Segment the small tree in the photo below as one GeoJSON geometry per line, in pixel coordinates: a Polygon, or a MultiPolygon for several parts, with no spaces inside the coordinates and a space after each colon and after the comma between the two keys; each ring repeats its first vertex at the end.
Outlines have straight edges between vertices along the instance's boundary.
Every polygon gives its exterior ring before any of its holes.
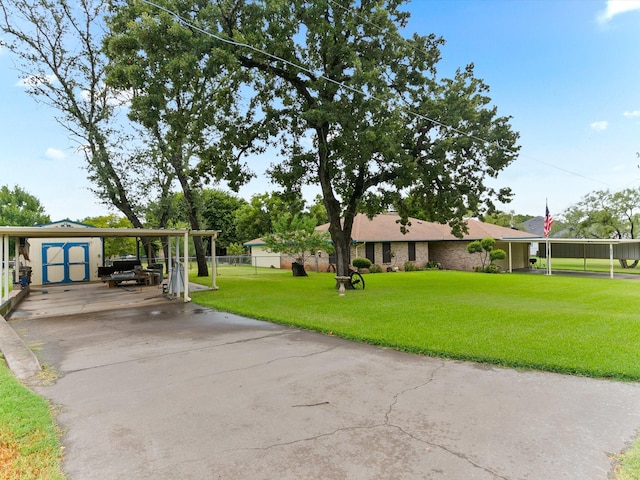
{"type": "Polygon", "coordinates": [[[5,226],[33,226],[38,224],[47,223],[51,221],[39,199],[26,191],[17,185],[10,189],[7,185],[3,185],[0,189],[0,225],[5,226]]]}
{"type": "MultiPolygon", "coordinates": [[[[105,258],[121,256],[138,252],[135,238],[120,237],[104,238],[104,254],[105,258]]],[[[93,217],[87,217],[81,220],[82,223],[99,228],[134,228],[128,218],[112,214],[93,217]]]]}
{"type": "MultiPolygon", "coordinates": [[[[32,195],[20,187],[16,185],[11,190],[7,185],[3,185],[0,189],[0,226],[33,226],[39,224],[48,223],[51,221],[49,215],[45,213],[45,209],[38,198],[32,195]]],[[[15,248],[15,239],[11,238],[9,244],[9,252],[13,252],[15,248]]]]}
{"type": "Polygon", "coordinates": [[[324,250],[330,253],[334,250],[330,243],[329,234],[325,232],[316,231],[315,219],[308,216],[285,214],[273,222],[273,232],[265,235],[262,238],[268,249],[277,253],[284,253],[296,258],[301,266],[304,276],[304,264],[307,257],[318,250],[324,250]]]}
{"type": "Polygon", "coordinates": [[[506,251],[499,249],[495,249],[496,241],[492,238],[488,237],[481,240],[477,240],[469,243],[467,247],[468,252],[472,254],[477,252],[480,256],[481,262],[481,271],[488,272],[496,272],[498,267],[494,265],[494,261],[501,260],[506,258],[506,251]],[[487,264],[487,259],[490,262],[487,264]]]}
{"type": "Polygon", "coordinates": [[[242,244],[238,243],[232,243],[228,245],[226,250],[228,255],[242,255],[244,252],[244,248],[242,244]]]}

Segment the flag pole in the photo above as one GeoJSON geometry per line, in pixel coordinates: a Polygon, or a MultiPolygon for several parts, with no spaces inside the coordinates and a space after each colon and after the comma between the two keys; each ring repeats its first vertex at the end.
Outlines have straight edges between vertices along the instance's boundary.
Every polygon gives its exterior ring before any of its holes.
{"type": "Polygon", "coordinates": [[[547,266],[546,271],[546,275],[551,275],[551,247],[549,241],[549,235],[551,227],[553,220],[548,208],[548,199],[545,199],[545,210],[544,227],[543,234],[545,237],[546,250],[547,266]]]}
{"type": "Polygon", "coordinates": [[[546,246],[547,266],[547,275],[551,275],[551,250],[548,235],[546,238],[546,246]]]}

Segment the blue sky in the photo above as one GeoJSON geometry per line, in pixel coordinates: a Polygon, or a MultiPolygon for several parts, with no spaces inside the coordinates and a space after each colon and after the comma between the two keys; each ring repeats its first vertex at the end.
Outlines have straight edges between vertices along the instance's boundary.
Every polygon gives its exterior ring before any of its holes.
{"type": "MultiPolygon", "coordinates": [[[[457,68],[473,62],[478,76],[491,87],[490,94],[501,115],[511,115],[513,128],[520,132],[521,156],[502,173],[494,185],[512,187],[515,199],[502,209],[524,214],[544,215],[545,200],[555,218],[565,209],[593,190],[640,188],[640,0],[414,0],[405,7],[413,13],[406,32],[434,33],[446,39],[438,72],[449,77],[457,68]]],[[[65,218],[77,219],[107,213],[107,208],[99,204],[90,191],[82,160],[64,129],[57,125],[49,108],[36,102],[24,92],[8,51],[0,51],[0,94],[2,99],[0,121],[0,185],[18,185],[38,197],[53,220],[65,218]]],[[[259,177],[239,192],[244,197],[274,189],[259,177]]],[[[275,159],[261,159],[264,166],[275,159]]]]}

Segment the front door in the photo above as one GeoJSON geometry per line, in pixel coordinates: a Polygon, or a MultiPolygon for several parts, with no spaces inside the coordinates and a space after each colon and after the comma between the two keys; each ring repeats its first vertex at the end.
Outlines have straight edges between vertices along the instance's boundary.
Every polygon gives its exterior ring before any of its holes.
{"type": "Polygon", "coordinates": [[[64,243],[42,243],[42,255],[43,263],[42,272],[43,284],[67,283],[76,282],[84,282],[89,281],[89,242],[66,242],[64,243]]]}

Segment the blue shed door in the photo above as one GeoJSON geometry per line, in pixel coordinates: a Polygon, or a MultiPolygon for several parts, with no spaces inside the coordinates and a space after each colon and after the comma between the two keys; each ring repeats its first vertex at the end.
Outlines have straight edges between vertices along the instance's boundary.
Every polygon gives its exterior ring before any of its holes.
{"type": "Polygon", "coordinates": [[[89,281],[89,242],[66,242],[64,243],[42,243],[42,274],[43,284],[67,283],[76,282],[84,282],[89,281]]]}

